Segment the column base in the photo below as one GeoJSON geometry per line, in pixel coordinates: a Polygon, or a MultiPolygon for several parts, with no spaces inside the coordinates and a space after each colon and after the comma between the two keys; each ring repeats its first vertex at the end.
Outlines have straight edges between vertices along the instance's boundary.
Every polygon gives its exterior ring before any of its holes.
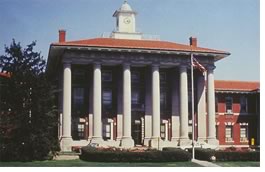
{"type": "Polygon", "coordinates": [[[121,147],[126,148],[130,148],[134,147],[134,140],[132,138],[128,137],[123,137],[121,140],[121,147]]]}
{"type": "Polygon", "coordinates": [[[206,137],[198,137],[197,140],[198,143],[206,143],[207,140],[206,137]]]}
{"type": "Polygon", "coordinates": [[[71,152],[72,150],[72,141],[73,143],[72,137],[62,137],[61,144],[60,142],[61,152],[71,152]]]}
{"type": "Polygon", "coordinates": [[[102,137],[92,137],[91,142],[89,143],[94,143],[99,145],[97,146],[104,146],[104,139],[103,141],[102,137]]]}
{"type": "Polygon", "coordinates": [[[207,138],[207,143],[210,145],[218,146],[219,145],[219,141],[215,138],[207,138]]]}
{"type": "Polygon", "coordinates": [[[193,143],[192,142],[189,138],[180,138],[179,143],[179,145],[182,147],[189,146],[193,143]]]}
{"type": "Polygon", "coordinates": [[[161,138],[159,137],[152,137],[150,141],[150,146],[153,148],[155,148],[159,150],[160,149],[162,145],[161,144],[161,138]]]}
{"type": "Polygon", "coordinates": [[[144,144],[143,142],[144,145],[149,147],[150,146],[150,142],[151,138],[144,138],[144,144]]]}

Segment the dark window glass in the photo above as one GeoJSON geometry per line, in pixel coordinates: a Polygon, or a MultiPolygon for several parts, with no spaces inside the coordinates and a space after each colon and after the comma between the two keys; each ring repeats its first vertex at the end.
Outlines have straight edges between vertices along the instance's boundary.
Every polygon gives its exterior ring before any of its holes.
{"type": "Polygon", "coordinates": [[[132,94],[131,100],[133,105],[139,105],[140,103],[140,91],[138,90],[134,90],[133,89],[132,94]]]}
{"type": "Polygon", "coordinates": [[[84,88],[74,88],[73,93],[73,101],[74,107],[75,109],[79,109],[79,111],[82,107],[84,103],[84,88]]]}
{"type": "Polygon", "coordinates": [[[226,112],[228,113],[232,113],[232,109],[233,101],[232,97],[226,97],[225,101],[226,99],[226,112]]]}
{"type": "Polygon", "coordinates": [[[244,96],[243,95],[240,99],[240,112],[243,113],[247,112],[247,98],[244,96]]]}
{"type": "Polygon", "coordinates": [[[103,103],[104,107],[109,108],[113,107],[112,106],[112,90],[103,90],[103,103]]]}
{"type": "Polygon", "coordinates": [[[167,104],[166,99],[166,92],[165,91],[161,91],[160,94],[160,106],[162,110],[166,108],[166,102],[167,104]]]}
{"type": "Polygon", "coordinates": [[[160,82],[164,83],[165,81],[166,83],[166,73],[165,72],[161,72],[160,75],[160,82]]]}
{"type": "Polygon", "coordinates": [[[102,80],[104,81],[108,81],[108,82],[112,81],[112,72],[110,71],[103,71],[102,74],[102,80]]]}

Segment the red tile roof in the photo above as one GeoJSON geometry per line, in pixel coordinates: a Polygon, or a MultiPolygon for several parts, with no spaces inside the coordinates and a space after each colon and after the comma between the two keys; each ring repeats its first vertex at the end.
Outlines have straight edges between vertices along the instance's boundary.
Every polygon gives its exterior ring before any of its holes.
{"type": "MultiPolygon", "coordinates": [[[[70,46],[76,46],[95,47],[116,48],[120,48],[141,49],[160,50],[173,51],[190,51],[192,46],[188,45],[181,44],[170,42],[165,41],[149,40],[135,40],[123,39],[103,38],[93,38],[95,39],[91,39],[72,41],[54,43],[51,45],[70,46]]],[[[227,55],[231,54],[228,52],[217,50],[205,48],[197,47],[192,47],[192,50],[196,52],[212,53],[229,54],[227,55]]]]}
{"type": "Polygon", "coordinates": [[[219,80],[215,80],[215,90],[230,90],[247,91],[251,91],[256,90],[260,88],[260,82],[256,82],[242,81],[235,81],[219,80]]]}

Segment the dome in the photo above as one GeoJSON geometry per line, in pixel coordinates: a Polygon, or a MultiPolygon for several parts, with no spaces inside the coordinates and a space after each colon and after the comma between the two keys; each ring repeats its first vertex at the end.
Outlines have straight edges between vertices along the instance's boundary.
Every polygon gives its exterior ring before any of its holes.
{"type": "Polygon", "coordinates": [[[120,11],[133,11],[129,4],[128,5],[127,1],[124,1],[124,2],[120,8],[120,11]]]}

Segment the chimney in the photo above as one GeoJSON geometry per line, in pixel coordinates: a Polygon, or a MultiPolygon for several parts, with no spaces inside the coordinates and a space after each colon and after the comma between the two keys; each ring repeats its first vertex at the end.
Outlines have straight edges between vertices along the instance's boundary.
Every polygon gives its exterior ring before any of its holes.
{"type": "Polygon", "coordinates": [[[189,38],[190,42],[190,46],[198,47],[197,46],[197,38],[195,37],[191,37],[189,38]]]}
{"type": "Polygon", "coordinates": [[[66,31],[62,29],[60,29],[59,32],[59,43],[64,42],[65,42],[66,38],[66,31]]]}

